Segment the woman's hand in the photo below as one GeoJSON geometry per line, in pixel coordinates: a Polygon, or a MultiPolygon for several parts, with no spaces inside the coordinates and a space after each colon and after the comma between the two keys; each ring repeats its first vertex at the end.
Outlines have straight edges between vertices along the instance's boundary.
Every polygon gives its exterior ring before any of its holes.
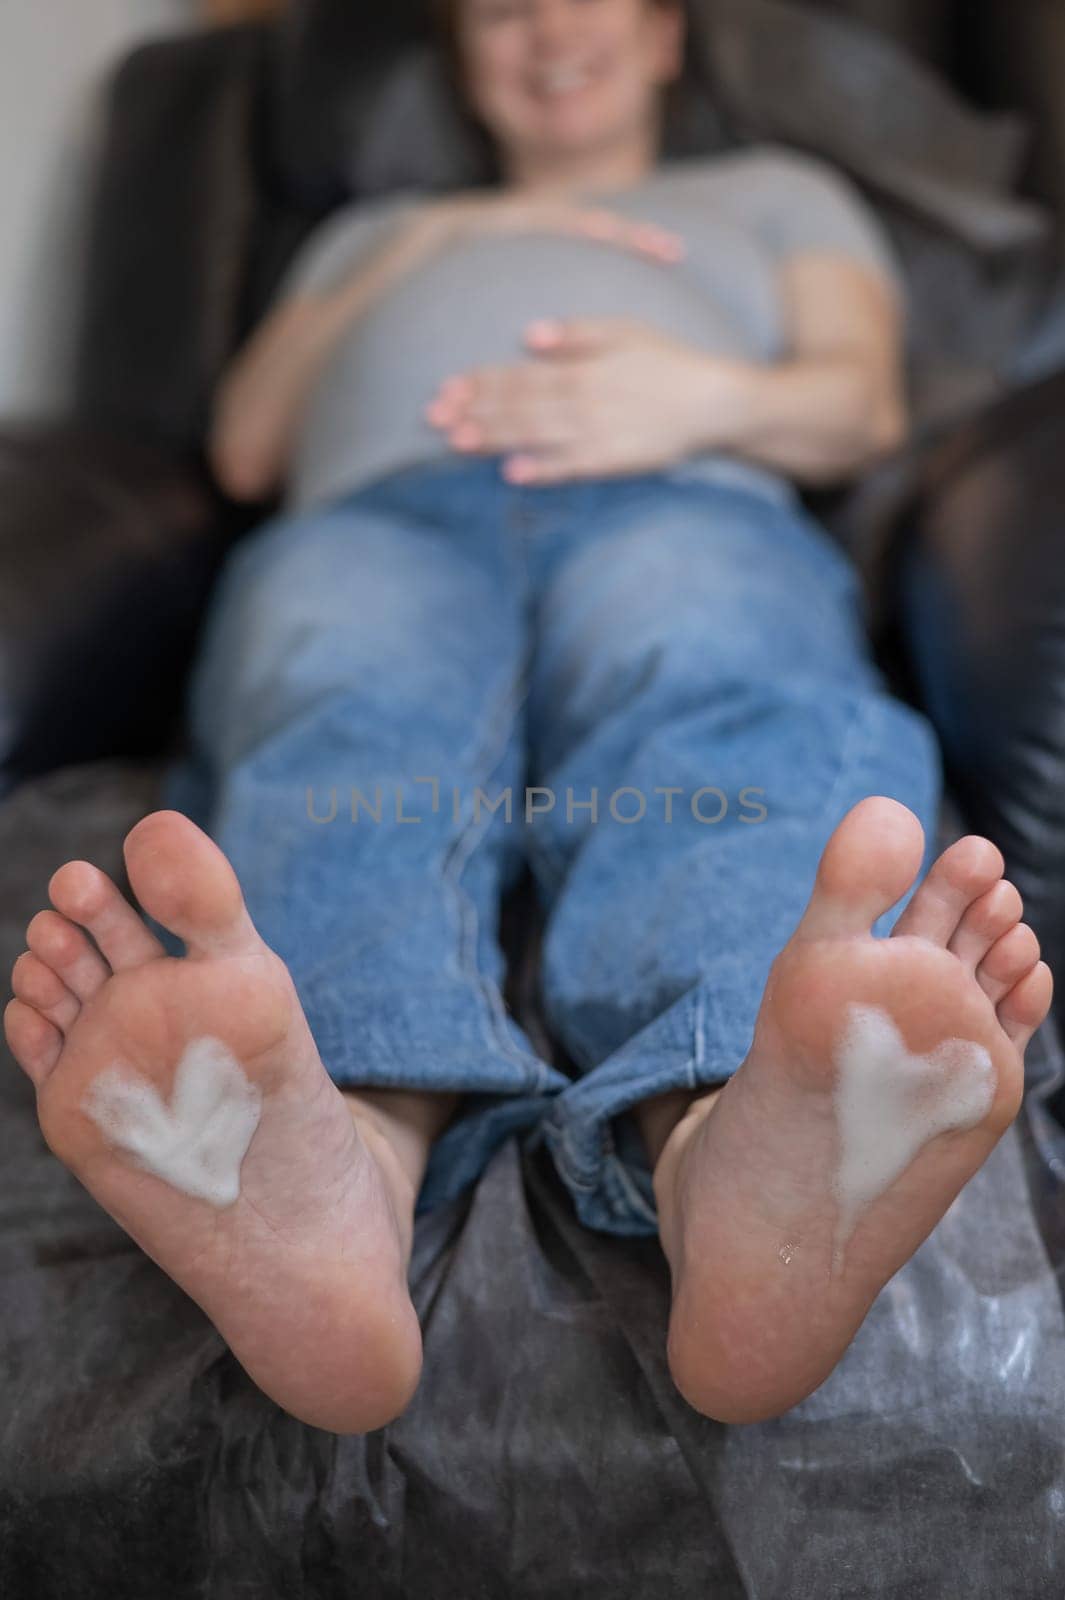
{"type": "Polygon", "coordinates": [[[421,245],[433,250],[458,239],[477,235],[545,232],[608,244],[666,264],[681,260],[685,250],[681,236],[655,225],[634,220],[605,208],[588,206],[558,198],[520,194],[470,191],[424,204],[409,223],[421,245]]]}
{"type": "Polygon", "coordinates": [[[579,478],[622,475],[670,466],[705,446],[712,432],[716,397],[725,400],[730,366],[645,324],[616,318],[536,323],[527,331],[526,343],[537,359],[508,366],[480,368],[446,382],[426,411],[427,420],[447,435],[453,447],[464,454],[505,455],[504,474],[510,482],[544,484],[579,478]]]}

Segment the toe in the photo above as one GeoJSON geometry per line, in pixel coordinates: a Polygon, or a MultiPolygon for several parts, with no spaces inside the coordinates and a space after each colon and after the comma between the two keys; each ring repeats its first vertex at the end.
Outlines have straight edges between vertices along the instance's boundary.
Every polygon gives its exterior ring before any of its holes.
{"type": "Polygon", "coordinates": [[[33,953],[46,965],[52,968],[75,995],[83,1002],[93,998],[110,976],[110,968],[82,930],[55,910],[45,910],[36,914],[27,927],[25,940],[33,953]]]}
{"type": "Polygon", "coordinates": [[[938,857],[895,925],[892,933],[920,937],[942,945],[949,943],[973,902],[990,890],[1002,876],[1004,863],[1001,853],[992,842],[978,835],[968,835],[954,843],[938,857]]]}
{"type": "Polygon", "coordinates": [[[35,1009],[65,1034],[73,1025],[81,1011],[81,1002],[54,970],[30,951],[25,951],[14,963],[11,976],[13,992],[17,998],[35,1009]]]}
{"type": "Polygon", "coordinates": [[[55,909],[72,921],[88,929],[112,969],[116,971],[140,965],[165,954],[163,947],[108,875],[87,861],[76,860],[65,863],[54,873],[49,883],[49,894],[55,909]]]}
{"type": "Polygon", "coordinates": [[[1040,958],[1040,947],[1036,935],[1027,924],[1018,923],[997,940],[979,965],[976,976],[982,990],[996,1006],[1006,996],[1016,983],[1035,967],[1040,958]]]}
{"type": "Polygon", "coordinates": [[[997,1008],[1000,1025],[1022,1055],[1033,1034],[1043,1021],[1048,1013],[1053,993],[1053,980],[1050,968],[1042,960],[1013,987],[997,1008]]]}
{"type": "Polygon", "coordinates": [[[796,936],[821,938],[845,936],[865,931],[907,891],[920,868],[924,849],[923,828],[914,813],[898,802],[883,796],[870,796],[853,807],[841,821],[827,843],[818,868],[814,889],[796,936]]]}
{"type": "Polygon", "coordinates": [[[237,877],[221,849],[198,826],[180,812],[165,810],[151,813],[136,824],[125,839],[124,851],[130,883],[137,899],[151,917],[183,939],[189,957],[223,955],[242,951],[259,939],[244,904],[237,877]]]}
{"type": "Polygon", "coordinates": [[[59,1030],[31,1006],[16,997],[7,1003],[4,1014],[4,1031],[9,1048],[17,1063],[38,1088],[42,1085],[54,1067],[62,1050],[63,1040],[59,1030]]]}
{"type": "Polygon", "coordinates": [[[974,972],[996,941],[1019,922],[1023,912],[1023,903],[1020,893],[1008,879],[1001,879],[970,904],[950,939],[948,947],[970,970],[974,972]]]}

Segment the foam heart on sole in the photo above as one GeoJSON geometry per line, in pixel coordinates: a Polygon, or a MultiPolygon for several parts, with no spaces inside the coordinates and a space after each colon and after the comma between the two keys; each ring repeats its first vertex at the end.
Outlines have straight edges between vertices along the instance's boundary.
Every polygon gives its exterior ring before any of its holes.
{"type": "Polygon", "coordinates": [[[836,1113],[840,1144],[839,1167],[832,1187],[839,1207],[832,1271],[841,1270],[844,1248],[862,1209],[886,1190],[930,1139],[947,1130],[974,1127],[986,1116],[993,1103],[998,1076],[987,1048],[973,1041],[950,1037],[923,1056],[911,1054],[892,1018],[879,1007],[851,1003],[847,1009],[847,1022],[837,1050],[836,1113]]]}
{"type": "Polygon", "coordinates": [[[260,1119],[263,1093],[245,1075],[237,1059],[222,1040],[205,1034],[190,1041],[177,1064],[169,1105],[148,1078],[119,1062],[99,1073],[81,1104],[108,1141],[133,1157],[137,1164],[191,1197],[203,1199],[220,1208],[231,1204],[239,1197],[241,1165],[260,1119]]]}

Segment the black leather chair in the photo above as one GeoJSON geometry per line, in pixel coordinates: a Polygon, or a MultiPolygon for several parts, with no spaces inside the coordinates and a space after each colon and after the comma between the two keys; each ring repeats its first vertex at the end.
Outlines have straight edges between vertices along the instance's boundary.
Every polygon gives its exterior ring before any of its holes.
{"type": "MultiPolygon", "coordinates": [[[[420,1220],[411,1280],[426,1331],[427,1374],[415,1406],[381,1435],[336,1441],[285,1418],[250,1386],[203,1318],[46,1154],[36,1133],[28,1087],[12,1067],[0,1082],[0,1365],[13,1385],[0,1433],[0,1591],[13,1596],[429,1596],[637,1596],[945,1593],[1031,1594],[1056,1547],[1045,1509],[1063,1496],[1055,1429],[994,1364],[953,1385],[983,1304],[1024,1310],[1028,1355],[1052,1370],[1054,1275],[1046,1262],[1060,1201],[1028,1127],[1021,1133],[1043,1241],[970,1189],[989,1257],[1009,1256],[1017,1277],[966,1297],[954,1282],[950,1336],[931,1280],[952,1246],[907,1277],[908,1309],[886,1294],[840,1374],[808,1408],[763,1429],[724,1430],[695,1416],[672,1390],[662,1355],[669,1278],[655,1242],[608,1240],[578,1228],[544,1155],[506,1146],[472,1196],[420,1220]],[[989,1484],[966,1465],[975,1438],[1025,1467],[989,1484]]],[[[422,0],[364,10],[345,0],[294,0],[283,21],[170,39],[137,49],[112,77],[87,261],[76,388],[69,417],[0,426],[0,762],[6,971],[52,868],[78,853],[120,873],[120,833],[153,804],[158,770],[181,746],[184,687],[211,585],[230,545],[272,508],[232,505],[211,481],[202,450],[212,387],[309,228],[342,198],[388,185],[396,167],[381,86],[427,28],[422,0]]],[[[864,565],[877,650],[899,691],[926,709],[942,737],[952,784],[945,826],[975,826],[1000,842],[1060,984],[1065,983],[1065,373],[1013,388],[977,412],[924,434],[857,497],[824,508],[864,565]]],[[[885,5],[886,23],[995,102],[1000,94],[988,57],[953,60],[944,6],[909,28],[904,5],[885,5]]],[[[693,74],[674,108],[674,149],[707,148],[731,135],[721,108],[693,74]]],[[[508,907],[514,1002],[538,1033],[521,905],[508,907]]],[[[1030,172],[1048,199],[1065,190],[1065,149],[1050,131],[1030,172]]],[[[1050,1027],[1032,1069],[1052,1110],[1057,1054],[1050,1027]]],[[[1028,43],[1012,55],[1009,84],[1038,96],[1028,43]]],[[[1025,1189],[1004,1154],[995,1170],[1016,1201],[1025,1189]]],[[[984,37],[1004,28],[1002,8],[982,6],[984,37]]],[[[482,158],[475,138],[455,124],[465,159],[482,158]]]]}

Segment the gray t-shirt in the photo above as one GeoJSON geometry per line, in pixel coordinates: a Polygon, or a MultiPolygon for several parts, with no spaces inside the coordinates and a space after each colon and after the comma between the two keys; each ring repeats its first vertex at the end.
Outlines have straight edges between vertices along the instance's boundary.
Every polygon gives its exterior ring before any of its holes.
{"type": "MultiPolygon", "coordinates": [[[[452,454],[447,441],[424,420],[424,409],[443,380],[478,365],[533,359],[523,345],[524,330],[537,318],[628,316],[645,322],[710,353],[771,363],[789,353],[776,266],[793,254],[810,251],[839,252],[875,270],[906,304],[902,275],[880,224],[852,185],[830,166],[786,148],[765,145],[710,158],[663,163],[640,185],[584,199],[681,234],[687,247],[680,263],[662,264],[600,242],[544,233],[471,236],[443,249],[396,284],[338,340],[318,376],[301,419],[286,487],[285,509],[298,510],[330,500],[395,469],[452,454]]],[[[306,240],[281,280],[275,300],[332,290],[425,198],[416,190],[375,201],[351,203],[331,215],[306,240]]]]}

